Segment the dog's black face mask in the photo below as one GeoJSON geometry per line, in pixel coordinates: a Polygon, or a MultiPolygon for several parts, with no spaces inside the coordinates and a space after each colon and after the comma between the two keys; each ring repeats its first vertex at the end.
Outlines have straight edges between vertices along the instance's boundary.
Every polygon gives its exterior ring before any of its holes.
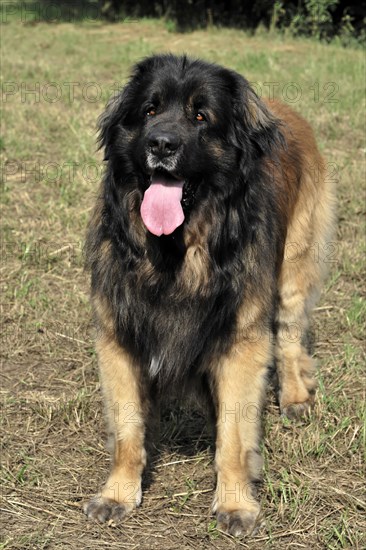
{"type": "Polygon", "coordinates": [[[185,66],[176,62],[142,72],[143,85],[139,84],[139,112],[129,113],[125,121],[125,128],[139,129],[131,144],[131,152],[144,177],[144,193],[141,209],[141,216],[146,227],[154,235],[169,235],[183,223],[187,210],[193,206],[196,190],[203,180],[220,171],[220,157],[224,154],[228,156],[226,137],[230,122],[230,110],[231,94],[226,81],[216,75],[212,82],[207,81],[195,64],[185,66]]]}
{"type": "Polygon", "coordinates": [[[106,150],[106,157],[112,160],[117,181],[119,171],[136,175],[143,197],[141,207],[142,220],[150,233],[157,236],[171,234],[183,223],[187,212],[194,208],[197,200],[203,200],[212,187],[220,182],[221,192],[225,195],[225,184],[221,181],[233,179],[232,175],[237,173],[240,166],[246,166],[245,158],[254,158],[250,140],[251,124],[257,116],[250,114],[258,111],[259,103],[244,78],[232,71],[200,61],[193,61],[172,56],[158,56],[144,61],[137,65],[134,75],[120,95],[112,101],[101,121],[101,141],[106,150]]]}

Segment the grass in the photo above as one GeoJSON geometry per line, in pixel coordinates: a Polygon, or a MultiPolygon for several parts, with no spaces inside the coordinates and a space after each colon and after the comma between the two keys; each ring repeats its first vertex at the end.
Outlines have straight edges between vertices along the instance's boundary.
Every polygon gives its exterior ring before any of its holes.
{"type": "Polygon", "coordinates": [[[365,228],[364,224],[365,138],[362,114],[364,109],[363,52],[304,40],[289,40],[259,32],[251,38],[241,31],[212,29],[185,35],[169,32],[163,22],[144,21],[109,25],[96,22],[24,25],[16,16],[1,28],[5,54],[2,60],[3,111],[1,148],[2,174],[1,310],[2,318],[2,488],[0,549],[69,548],[289,548],[360,549],[366,546],[364,487],[365,433],[364,332],[366,317],[364,285],[365,228]],[[281,421],[271,391],[264,417],[264,441],[265,475],[261,495],[267,524],[250,542],[238,541],[219,532],[209,510],[214,484],[212,439],[202,415],[187,411],[168,411],[163,420],[161,443],[154,472],[145,490],[143,506],[120,528],[101,526],[85,521],[80,504],[102,484],[108,469],[108,456],[101,433],[103,422],[88,298],[88,283],[83,273],[81,247],[101,172],[101,157],[95,146],[95,124],[107,98],[128,76],[131,64],[145,55],[166,50],[200,56],[241,71],[265,98],[271,93],[291,104],[311,121],[333,178],[338,179],[339,213],[338,239],[331,251],[331,272],[314,318],[315,352],[319,365],[319,389],[311,423],[300,425],[281,421]]]}

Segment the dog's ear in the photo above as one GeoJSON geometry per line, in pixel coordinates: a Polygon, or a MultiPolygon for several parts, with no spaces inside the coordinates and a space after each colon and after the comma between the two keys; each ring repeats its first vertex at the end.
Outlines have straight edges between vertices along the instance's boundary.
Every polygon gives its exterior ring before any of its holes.
{"type": "Polygon", "coordinates": [[[126,104],[129,94],[129,83],[123,89],[112,96],[108,102],[104,112],[100,116],[98,120],[98,143],[99,149],[104,148],[104,160],[108,160],[110,156],[110,151],[111,145],[115,142],[116,132],[122,128],[126,110],[126,104]]]}
{"type": "Polygon", "coordinates": [[[238,76],[234,107],[234,132],[236,144],[243,150],[244,157],[246,152],[250,155],[252,159],[267,155],[271,156],[279,147],[283,147],[284,143],[284,139],[281,130],[281,123],[270,111],[265,104],[256,94],[244,78],[238,76]]]}
{"type": "Polygon", "coordinates": [[[98,127],[99,131],[98,138],[99,148],[104,148],[104,161],[109,159],[111,152],[111,146],[116,143],[117,134],[120,139],[127,137],[127,128],[139,117],[139,97],[145,88],[143,81],[145,75],[152,71],[156,62],[156,58],[146,58],[134,66],[130,76],[129,80],[123,89],[113,95],[109,101],[104,112],[98,119],[98,127]]]}

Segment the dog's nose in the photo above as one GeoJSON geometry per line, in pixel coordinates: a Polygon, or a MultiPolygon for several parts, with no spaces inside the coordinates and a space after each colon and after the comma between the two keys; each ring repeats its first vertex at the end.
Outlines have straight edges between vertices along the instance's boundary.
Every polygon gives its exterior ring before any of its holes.
{"type": "Polygon", "coordinates": [[[148,144],[153,154],[161,157],[165,157],[171,155],[176,152],[180,145],[181,141],[178,135],[171,133],[163,132],[156,132],[149,135],[148,144]]]}

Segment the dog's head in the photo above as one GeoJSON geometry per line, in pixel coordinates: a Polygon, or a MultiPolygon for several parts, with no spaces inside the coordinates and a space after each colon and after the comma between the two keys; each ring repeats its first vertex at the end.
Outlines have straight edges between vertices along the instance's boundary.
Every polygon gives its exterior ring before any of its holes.
{"type": "Polygon", "coordinates": [[[134,176],[141,190],[141,215],[146,226],[154,235],[169,234],[184,222],[185,212],[194,207],[198,196],[202,199],[216,187],[216,191],[225,194],[231,192],[225,182],[244,179],[258,158],[269,153],[278,139],[278,125],[262,102],[254,93],[245,79],[233,71],[198,60],[191,60],[184,56],[162,55],[148,58],[137,65],[129,82],[119,95],[112,99],[100,120],[100,143],[105,149],[105,157],[110,162],[117,185],[123,185],[125,180],[134,176]]]}

